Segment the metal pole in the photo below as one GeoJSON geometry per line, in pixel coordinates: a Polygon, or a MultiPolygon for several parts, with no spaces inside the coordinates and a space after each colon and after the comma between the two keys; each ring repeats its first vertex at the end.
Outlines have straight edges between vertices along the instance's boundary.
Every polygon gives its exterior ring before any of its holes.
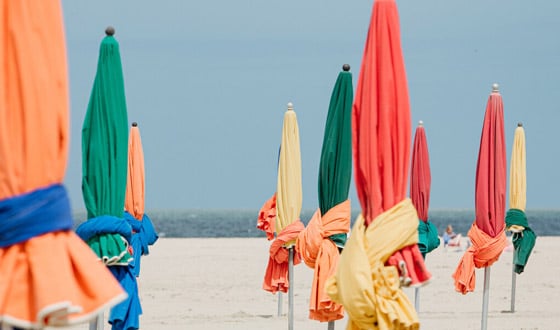
{"type": "Polygon", "coordinates": [[[89,322],[89,330],[103,330],[103,313],[100,313],[96,318],[89,322]]]}
{"type": "Polygon", "coordinates": [[[516,255],[516,251],[515,249],[513,253],[512,272],[512,279],[511,298],[511,312],[514,313],[515,311],[515,301],[516,281],[515,263],[516,255]]]}
{"type": "Polygon", "coordinates": [[[418,313],[419,311],[419,287],[416,287],[415,290],[415,308],[418,313]]]}
{"type": "Polygon", "coordinates": [[[282,316],[283,310],[283,293],[279,291],[278,292],[278,312],[277,316],[282,316]]]}
{"type": "Polygon", "coordinates": [[[289,286],[288,290],[289,296],[289,304],[288,319],[289,323],[288,328],[289,330],[293,330],[293,298],[294,294],[293,292],[294,282],[293,266],[294,252],[294,248],[293,246],[289,248],[289,271],[288,275],[289,279],[289,286]]]}
{"type": "Polygon", "coordinates": [[[489,295],[490,272],[490,267],[485,267],[484,275],[484,279],[483,300],[483,306],[482,317],[481,328],[482,330],[486,330],[487,328],[488,305],[489,295]]]}
{"type": "Polygon", "coordinates": [[[330,330],[334,330],[335,329],[335,325],[334,321],[329,321],[328,324],[328,328],[326,329],[330,330]]]}

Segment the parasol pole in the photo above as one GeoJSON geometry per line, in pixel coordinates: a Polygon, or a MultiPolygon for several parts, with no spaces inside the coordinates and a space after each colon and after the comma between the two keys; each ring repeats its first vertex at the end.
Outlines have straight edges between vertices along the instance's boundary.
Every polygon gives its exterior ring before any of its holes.
{"type": "Polygon", "coordinates": [[[415,290],[415,309],[418,313],[419,311],[419,303],[420,297],[419,299],[420,294],[419,294],[420,292],[419,287],[416,287],[415,290]]]}
{"type": "Polygon", "coordinates": [[[483,299],[483,308],[482,315],[481,328],[482,330],[486,330],[487,328],[488,307],[489,295],[490,272],[490,266],[486,267],[485,266],[484,277],[483,299]]]}
{"type": "Polygon", "coordinates": [[[103,315],[104,314],[100,313],[91,321],[90,322],[89,326],[89,330],[103,330],[103,315]]]}
{"type": "Polygon", "coordinates": [[[515,264],[516,254],[516,250],[514,249],[513,253],[512,272],[512,279],[511,298],[511,305],[510,312],[513,313],[515,312],[515,300],[516,280],[515,264]]]}
{"type": "Polygon", "coordinates": [[[289,260],[288,277],[289,281],[288,294],[289,299],[288,322],[288,328],[289,330],[293,330],[293,295],[294,297],[293,288],[293,284],[294,276],[293,271],[294,267],[294,246],[293,246],[288,249],[289,251],[289,260]]]}
{"type": "Polygon", "coordinates": [[[281,317],[283,310],[282,311],[283,304],[283,296],[282,292],[279,291],[278,294],[278,312],[277,316],[281,317]]]}

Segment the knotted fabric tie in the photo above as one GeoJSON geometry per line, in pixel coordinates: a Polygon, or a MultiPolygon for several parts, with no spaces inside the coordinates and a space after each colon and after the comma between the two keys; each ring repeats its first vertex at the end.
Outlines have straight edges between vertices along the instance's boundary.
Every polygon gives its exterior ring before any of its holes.
{"type": "Polygon", "coordinates": [[[416,211],[410,199],[405,199],[377,217],[366,227],[364,218],[362,214],[356,220],[345,248],[340,257],[339,263],[335,276],[329,278],[326,285],[327,294],[335,301],[343,305],[349,317],[347,330],[372,329],[388,330],[393,329],[419,329],[419,322],[417,314],[407,296],[400,288],[400,283],[398,271],[394,266],[386,266],[385,262],[395,251],[417,243],[418,239],[418,219],[416,211]]]}
{"type": "Polygon", "coordinates": [[[50,186],[32,191],[28,193],[5,199],[0,202],[0,244],[0,248],[27,241],[32,238],[46,233],[60,231],[71,230],[73,226],[73,222],[70,210],[70,204],[66,190],[61,184],[55,184],[50,186]]]}
{"type": "Polygon", "coordinates": [[[266,201],[259,211],[257,223],[257,228],[265,232],[268,240],[272,240],[274,237],[275,228],[276,210],[276,192],[270,199],[266,201]]]}
{"type": "MultiPolygon", "coordinates": [[[[269,259],[263,283],[263,289],[270,292],[275,293],[279,291],[286,293],[289,287],[288,275],[289,259],[289,250],[285,246],[286,243],[295,240],[300,232],[305,228],[304,224],[298,219],[286,227],[280,232],[275,240],[271,244],[269,251],[269,259]]],[[[293,264],[296,265],[300,263],[300,258],[298,254],[294,252],[293,264]]]]}
{"type": "Polygon", "coordinates": [[[440,240],[438,234],[437,228],[433,223],[428,220],[424,221],[420,220],[418,227],[419,239],[418,246],[421,253],[424,258],[425,258],[427,254],[437,248],[440,244],[440,240]]]}
{"type": "Polygon", "coordinates": [[[524,270],[526,264],[536,242],[536,235],[528,225],[527,217],[523,211],[519,209],[512,209],[507,212],[505,220],[507,229],[513,231],[512,240],[515,250],[513,264],[514,262],[514,270],[517,274],[521,274],[524,270]],[[512,228],[517,228],[517,230],[512,230],[512,228]]]}
{"type": "Polygon", "coordinates": [[[339,254],[337,246],[329,237],[334,234],[346,233],[349,231],[351,214],[350,201],[346,200],[330,209],[323,217],[321,217],[320,208],[316,211],[305,229],[299,233],[296,243],[296,250],[301,256],[307,266],[314,269],[314,275],[311,290],[309,309],[309,318],[323,322],[338,320],[344,317],[343,306],[332,301],[325,291],[325,283],[328,278],[334,275],[338,264],[339,254]]]}
{"type": "Polygon", "coordinates": [[[461,259],[458,266],[452,276],[455,281],[455,290],[464,294],[474,291],[476,279],[475,274],[475,267],[478,268],[488,267],[498,260],[507,243],[505,232],[501,232],[500,234],[493,238],[477,227],[474,221],[468,234],[472,244],[467,250],[461,259]]]}

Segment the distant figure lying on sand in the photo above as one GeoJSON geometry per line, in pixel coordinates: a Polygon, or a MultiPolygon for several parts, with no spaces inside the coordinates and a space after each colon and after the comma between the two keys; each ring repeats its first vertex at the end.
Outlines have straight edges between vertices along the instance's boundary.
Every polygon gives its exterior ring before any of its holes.
{"type": "Polygon", "coordinates": [[[453,227],[450,225],[448,225],[442,237],[443,237],[444,247],[461,247],[461,243],[462,235],[458,234],[453,231],[453,227]]]}

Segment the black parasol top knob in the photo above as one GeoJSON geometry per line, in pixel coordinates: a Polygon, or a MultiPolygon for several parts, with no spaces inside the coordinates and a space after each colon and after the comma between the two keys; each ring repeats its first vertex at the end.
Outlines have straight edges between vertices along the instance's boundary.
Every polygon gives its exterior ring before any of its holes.
{"type": "Polygon", "coordinates": [[[517,126],[519,127],[522,127],[524,125],[520,122],[519,121],[517,126]]]}
{"type": "Polygon", "coordinates": [[[137,127],[137,125],[138,127],[137,122],[133,122],[132,125],[132,127],[137,127]]]}
{"type": "Polygon", "coordinates": [[[109,36],[113,36],[115,32],[115,31],[114,27],[110,26],[108,26],[105,31],[106,35],[109,36]]]}
{"type": "Polygon", "coordinates": [[[343,67],[344,72],[345,71],[349,71],[350,69],[350,65],[348,64],[344,64],[343,67]]]}

